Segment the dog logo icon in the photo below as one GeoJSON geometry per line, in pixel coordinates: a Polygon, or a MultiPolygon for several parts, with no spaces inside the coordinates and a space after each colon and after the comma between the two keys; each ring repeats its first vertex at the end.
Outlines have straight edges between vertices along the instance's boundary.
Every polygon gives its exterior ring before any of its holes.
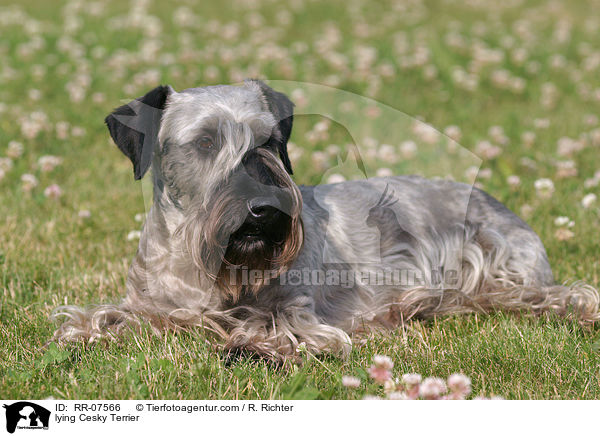
{"type": "Polygon", "coordinates": [[[48,429],[50,416],[51,412],[45,408],[34,403],[22,401],[24,402],[17,402],[10,405],[2,405],[6,410],[6,428],[9,433],[14,433],[17,428],[22,429],[48,429]]]}

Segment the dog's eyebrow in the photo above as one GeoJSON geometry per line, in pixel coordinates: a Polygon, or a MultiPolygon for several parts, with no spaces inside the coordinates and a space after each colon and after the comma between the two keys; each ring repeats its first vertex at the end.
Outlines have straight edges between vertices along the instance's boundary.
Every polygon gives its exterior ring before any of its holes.
{"type": "Polygon", "coordinates": [[[211,136],[214,138],[216,138],[221,128],[222,120],[218,117],[206,117],[203,121],[200,127],[200,132],[211,136]]]}
{"type": "Polygon", "coordinates": [[[197,135],[196,134],[196,138],[207,136],[214,140],[218,139],[220,135],[220,132],[218,128],[214,128],[211,126],[207,127],[203,126],[199,131],[197,135]]]}

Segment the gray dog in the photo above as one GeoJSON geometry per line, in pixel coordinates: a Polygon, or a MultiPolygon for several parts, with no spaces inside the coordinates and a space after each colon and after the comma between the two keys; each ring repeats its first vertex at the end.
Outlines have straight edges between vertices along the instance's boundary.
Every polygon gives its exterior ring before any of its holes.
{"type": "Polygon", "coordinates": [[[393,327],[408,318],[499,309],[540,313],[549,311],[587,321],[598,320],[598,291],[579,282],[568,286],[556,285],[542,242],[529,226],[492,197],[468,185],[447,181],[433,181],[414,176],[384,177],[312,187],[298,187],[291,179],[292,170],[286,149],[293,118],[293,102],[258,80],[247,80],[243,85],[195,88],[177,92],[163,85],[109,115],[105,120],[116,146],[133,162],[135,178],[140,179],[152,166],[153,200],[127,280],[127,295],[120,305],[99,305],[85,311],[74,307],[61,307],[55,314],[68,317],[55,334],[55,340],[93,339],[114,335],[145,320],[157,329],[201,326],[223,338],[227,349],[244,349],[276,360],[294,355],[302,342],[310,352],[348,353],[352,334],[366,328],[393,327]]]}

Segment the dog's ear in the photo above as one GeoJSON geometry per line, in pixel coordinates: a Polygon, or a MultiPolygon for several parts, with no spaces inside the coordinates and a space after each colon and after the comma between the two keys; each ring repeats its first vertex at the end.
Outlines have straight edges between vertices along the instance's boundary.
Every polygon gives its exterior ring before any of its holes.
{"type": "Polygon", "coordinates": [[[136,99],[131,102],[116,109],[104,119],[113,140],[120,150],[133,162],[135,180],[141,179],[151,165],[152,155],[158,136],[161,118],[168,96],[175,91],[169,86],[158,86],[143,96],[136,99]]]}
{"type": "Polygon", "coordinates": [[[271,111],[278,123],[278,135],[272,137],[269,141],[278,151],[282,162],[289,174],[293,174],[291,164],[287,150],[287,144],[292,130],[294,105],[285,94],[276,91],[271,88],[260,80],[252,80],[258,84],[264,97],[270,111],[271,111]]]}

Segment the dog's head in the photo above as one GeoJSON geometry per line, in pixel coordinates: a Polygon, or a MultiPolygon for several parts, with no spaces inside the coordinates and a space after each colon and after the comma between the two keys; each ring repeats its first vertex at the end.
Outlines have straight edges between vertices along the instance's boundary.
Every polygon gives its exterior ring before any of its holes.
{"type": "Polygon", "coordinates": [[[155,203],[160,203],[160,210],[175,210],[182,218],[175,235],[182,237],[189,255],[202,273],[215,279],[221,289],[235,302],[243,292],[257,293],[269,275],[276,276],[285,270],[296,256],[302,244],[301,195],[290,177],[292,170],[287,151],[287,145],[293,123],[293,103],[285,96],[257,80],[250,80],[239,86],[216,86],[189,89],[178,93],[168,86],[159,86],[145,95],[115,110],[105,120],[113,139],[121,151],[132,160],[135,179],[141,179],[151,165],[153,169],[155,203]],[[240,276],[242,268],[261,271],[262,280],[245,283],[240,276]]]}

